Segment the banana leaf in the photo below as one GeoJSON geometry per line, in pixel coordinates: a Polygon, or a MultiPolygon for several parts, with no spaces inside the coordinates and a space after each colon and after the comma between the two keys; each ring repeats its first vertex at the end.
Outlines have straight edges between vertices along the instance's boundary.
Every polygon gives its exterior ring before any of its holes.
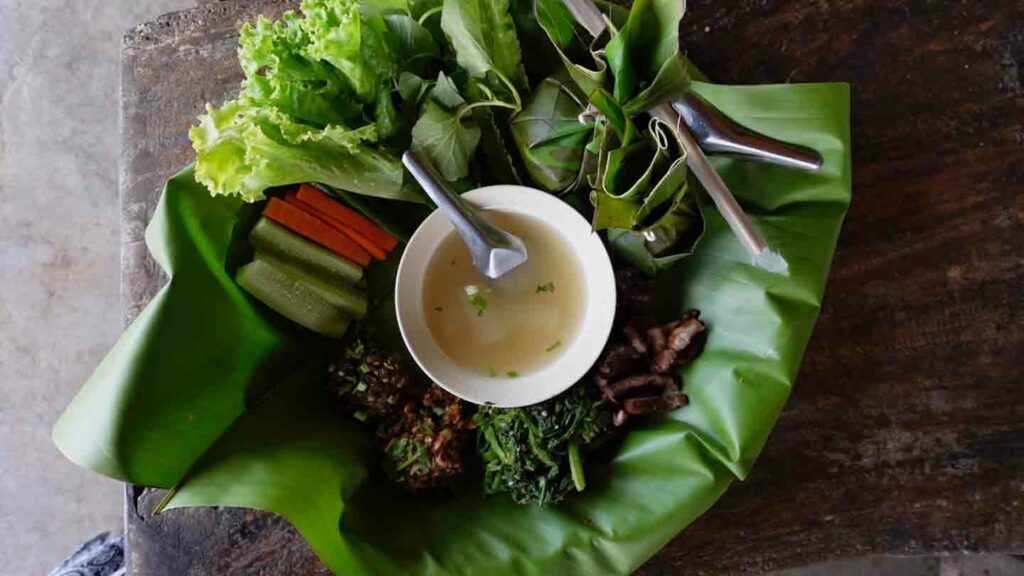
{"type": "MultiPolygon", "coordinates": [[[[146,235],[149,249],[171,279],[116,344],[55,425],[53,439],[64,454],[79,465],[127,482],[176,489],[167,506],[242,506],[274,511],[292,522],[328,566],[338,574],[624,574],[633,571],[712,505],[734,480],[749,473],[789,395],[817,317],[838,234],[850,200],[849,88],[836,84],[732,87],[695,83],[693,88],[740,122],[767,134],[819,150],[825,166],[816,174],[726,159],[715,162],[723,177],[773,246],[789,263],[788,275],[774,274],[755,267],[716,211],[707,210],[705,235],[692,256],[662,275],[662,306],[671,313],[698,307],[711,327],[705,353],[681,372],[691,404],[674,412],[638,420],[617,442],[607,444],[587,459],[588,489],[555,507],[517,506],[505,497],[483,498],[474,477],[455,491],[415,496],[400,492],[379,476],[363,431],[323,400],[321,361],[332,345],[293,328],[250,300],[231,280],[241,257],[234,248],[250,216],[236,199],[210,196],[188,169],[170,180],[146,235]]],[[[382,302],[374,327],[393,336],[395,326],[387,293],[393,262],[374,268],[369,288],[382,302]]]]}
{"type": "Polygon", "coordinates": [[[578,179],[583,163],[584,149],[594,130],[593,124],[580,122],[579,117],[585,108],[585,101],[574,94],[572,85],[568,84],[564,73],[543,79],[520,111],[512,117],[510,124],[511,135],[530,176],[539,187],[550,192],[562,192],[570,188],[578,179]]]}
{"type": "Polygon", "coordinates": [[[679,52],[678,29],[685,10],[685,3],[678,0],[636,0],[631,7],[628,21],[618,34],[614,35],[605,48],[605,55],[614,79],[613,95],[616,100],[623,103],[630,114],[638,113],[679,96],[688,89],[687,61],[679,52]]]}

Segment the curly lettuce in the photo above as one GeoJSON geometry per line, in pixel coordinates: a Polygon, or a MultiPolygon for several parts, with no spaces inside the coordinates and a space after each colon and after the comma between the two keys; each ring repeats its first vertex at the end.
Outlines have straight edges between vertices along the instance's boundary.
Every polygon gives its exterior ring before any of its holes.
{"type": "Polygon", "coordinates": [[[241,28],[238,55],[245,78],[238,98],[218,108],[210,107],[189,134],[197,155],[196,176],[214,195],[237,196],[247,201],[261,200],[267,188],[302,182],[320,182],[348,192],[391,199],[422,201],[422,196],[410,182],[404,182],[396,144],[410,139],[411,124],[402,119],[395,106],[397,80],[400,70],[397,57],[431,65],[440,53],[429,34],[408,17],[406,0],[303,0],[299,13],[288,12],[275,22],[262,17],[241,28]]]}
{"type": "Polygon", "coordinates": [[[372,123],[351,130],[342,126],[331,126],[321,129],[296,122],[280,111],[270,107],[252,107],[238,100],[227,103],[219,109],[208,107],[207,113],[200,118],[200,124],[190,130],[190,137],[197,152],[196,178],[215,195],[233,195],[250,202],[262,199],[264,190],[271,187],[306,182],[320,182],[343,190],[371,196],[416,201],[421,198],[413,188],[403,186],[403,172],[400,162],[393,154],[375,148],[378,133],[372,123]]]}
{"type": "Polygon", "coordinates": [[[358,2],[334,0],[304,0],[300,8],[305,17],[300,24],[309,41],[303,52],[311,59],[329,63],[339,70],[349,81],[357,97],[364,102],[374,102],[381,87],[386,86],[392,77],[396,76],[397,63],[384,38],[386,26],[380,14],[364,14],[358,2]]]}

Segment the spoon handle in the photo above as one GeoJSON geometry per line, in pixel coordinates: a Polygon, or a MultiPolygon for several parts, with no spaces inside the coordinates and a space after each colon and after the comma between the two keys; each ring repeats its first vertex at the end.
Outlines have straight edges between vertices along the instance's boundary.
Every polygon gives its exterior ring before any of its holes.
{"type": "Polygon", "coordinates": [[[498,247],[506,247],[508,243],[504,235],[476,213],[444,180],[431,163],[415,152],[407,151],[402,155],[402,162],[418,183],[439,208],[445,213],[472,253],[498,247]]]}
{"type": "Polygon", "coordinates": [[[708,153],[724,154],[750,160],[780,165],[789,168],[811,171],[819,170],[823,161],[821,155],[812,149],[780,141],[754,131],[736,122],[721,112],[712,104],[691,90],[672,104],[703,150],[708,153]]]}

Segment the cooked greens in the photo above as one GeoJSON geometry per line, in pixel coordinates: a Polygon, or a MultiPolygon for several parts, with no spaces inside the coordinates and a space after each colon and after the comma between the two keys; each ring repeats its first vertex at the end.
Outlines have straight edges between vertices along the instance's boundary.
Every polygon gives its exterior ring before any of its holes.
{"type": "Polygon", "coordinates": [[[480,129],[471,119],[464,120],[468,108],[465,101],[451,82],[442,72],[431,91],[423,113],[417,121],[412,131],[412,148],[430,158],[445,179],[457,180],[468,176],[470,158],[476,149],[481,137],[480,129]]]}
{"type": "Polygon", "coordinates": [[[478,429],[478,449],[485,466],[485,491],[489,494],[506,492],[518,503],[549,504],[561,501],[571,490],[583,491],[585,484],[581,455],[595,441],[612,428],[611,412],[605,404],[591,397],[588,385],[578,385],[556,398],[531,407],[508,409],[484,407],[473,417],[478,429]]]}

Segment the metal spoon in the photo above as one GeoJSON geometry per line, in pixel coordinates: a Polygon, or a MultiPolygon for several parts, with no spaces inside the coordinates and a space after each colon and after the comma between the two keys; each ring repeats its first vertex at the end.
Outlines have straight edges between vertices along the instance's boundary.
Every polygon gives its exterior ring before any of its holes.
{"type": "Polygon", "coordinates": [[[401,161],[427,194],[448,217],[470,251],[474,265],[479,271],[489,278],[497,279],[527,261],[528,257],[527,248],[521,239],[492,225],[454,191],[447,184],[433,166],[426,159],[411,151],[406,151],[401,161]]]}
{"type": "Polygon", "coordinates": [[[690,91],[672,103],[700,146],[706,153],[724,155],[751,161],[763,162],[800,170],[815,171],[821,167],[823,160],[820,154],[815,150],[781,141],[757,132],[738,123],[720,111],[711,103],[695,92],[690,91]]]}

